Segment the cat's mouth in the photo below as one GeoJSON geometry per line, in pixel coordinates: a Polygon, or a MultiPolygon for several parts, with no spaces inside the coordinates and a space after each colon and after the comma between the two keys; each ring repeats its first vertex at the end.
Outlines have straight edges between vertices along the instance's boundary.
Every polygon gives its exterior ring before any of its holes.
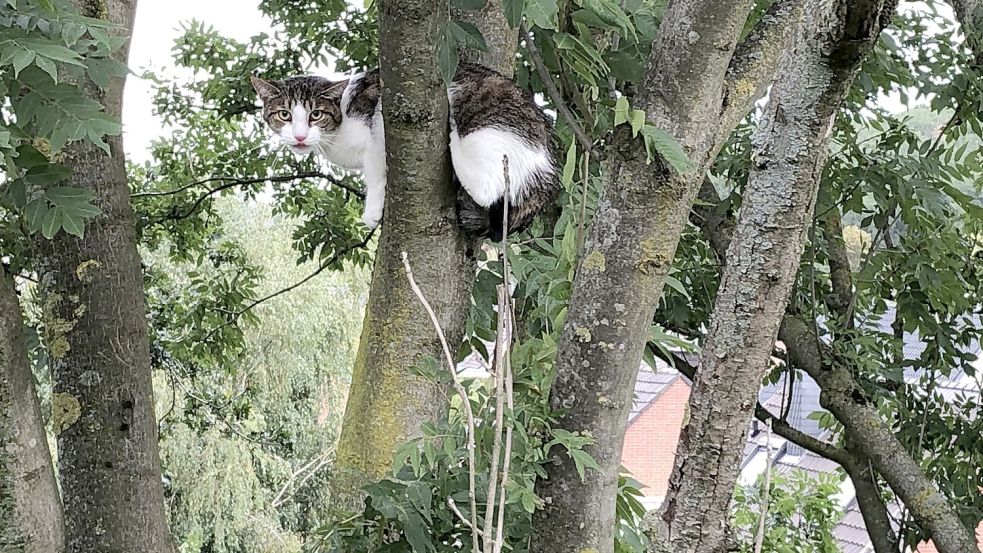
{"type": "Polygon", "coordinates": [[[314,151],[314,145],[310,144],[304,144],[302,145],[298,144],[293,145],[288,146],[292,152],[298,155],[306,155],[314,151]]]}

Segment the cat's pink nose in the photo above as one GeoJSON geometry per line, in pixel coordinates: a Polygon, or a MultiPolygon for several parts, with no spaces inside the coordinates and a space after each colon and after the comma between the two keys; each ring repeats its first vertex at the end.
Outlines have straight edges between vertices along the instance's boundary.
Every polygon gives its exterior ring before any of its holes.
{"type": "Polygon", "coordinates": [[[303,145],[307,137],[308,136],[302,135],[295,135],[295,139],[296,139],[299,145],[303,145]]]}

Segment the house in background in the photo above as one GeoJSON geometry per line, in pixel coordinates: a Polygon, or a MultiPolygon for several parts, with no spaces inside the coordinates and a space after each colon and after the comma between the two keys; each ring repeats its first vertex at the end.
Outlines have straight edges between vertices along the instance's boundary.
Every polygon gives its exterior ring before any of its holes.
{"type": "MultiPolygon", "coordinates": [[[[691,383],[687,378],[658,359],[654,368],[644,364],[640,368],[622,454],[622,466],[642,484],[643,504],[650,509],[658,508],[664,498],[675,460],[678,438],[686,416],[691,383]]],[[[762,422],[752,420],[741,462],[740,484],[752,484],[764,472],[770,455],[775,470],[781,473],[801,470],[813,475],[836,472],[839,468],[837,464],[774,435],[769,438],[762,422]]],[[[819,402],[820,388],[809,376],[799,372],[793,383],[790,402],[785,380],[763,387],[759,393],[759,402],[777,417],[785,407],[788,411],[786,419],[793,427],[813,437],[828,440],[832,439],[812,414],[823,410],[819,402]]],[[[873,549],[857,505],[854,489],[849,478],[844,478],[838,500],[844,515],[833,532],[842,553],[872,553],[873,549]]],[[[980,379],[958,369],[935,381],[935,391],[949,403],[960,397],[979,398],[983,384],[980,379]]],[[[903,351],[905,358],[914,362],[924,350],[925,344],[914,335],[905,333],[903,351]]],[[[912,366],[904,371],[905,382],[917,385],[925,373],[912,366]]],[[[889,313],[878,322],[873,330],[892,334],[893,313],[889,313]]],[[[983,375],[983,350],[977,342],[965,349],[978,356],[976,375],[983,375]]],[[[916,553],[937,553],[932,543],[917,547],[916,553]]],[[[983,522],[977,531],[983,549],[983,522]]],[[[895,507],[894,515],[899,516],[900,508],[895,507]]]]}
{"type": "MultiPolygon", "coordinates": [[[[643,363],[638,374],[622,452],[622,465],[642,486],[642,503],[650,510],[658,509],[664,499],[675,460],[680,432],[686,421],[691,382],[683,375],[657,358],[655,368],[643,363]]],[[[765,470],[770,456],[775,471],[784,473],[801,470],[814,476],[837,472],[839,465],[774,435],[768,437],[764,425],[755,419],[751,421],[741,463],[740,484],[753,484],[765,470]]],[[[790,402],[784,377],[776,383],[763,387],[759,393],[760,404],[777,416],[787,408],[786,421],[795,428],[814,437],[827,440],[832,439],[812,414],[823,410],[819,402],[820,388],[808,375],[798,372],[792,386],[790,402]]],[[[873,553],[873,548],[860,513],[851,481],[845,477],[837,499],[844,514],[833,532],[842,553],[873,553]]],[[[959,369],[935,381],[935,391],[950,403],[959,397],[980,397],[983,382],[959,369]]],[[[473,353],[456,367],[461,378],[485,378],[489,376],[478,354],[473,353]]],[[[925,349],[925,344],[915,335],[904,333],[903,356],[914,363],[925,349]]],[[[872,330],[892,335],[893,313],[889,312],[879,320],[870,323],[872,330]]],[[[983,348],[975,343],[964,349],[977,355],[976,374],[983,375],[983,348]]],[[[922,379],[924,373],[913,366],[904,371],[905,381],[913,385],[922,379]]],[[[938,553],[933,544],[924,542],[913,553],[938,553]]],[[[983,550],[983,522],[976,531],[983,550]]],[[[895,506],[891,515],[899,518],[901,509],[895,506]]],[[[690,358],[690,362],[696,364],[699,358],[690,358]]]]}

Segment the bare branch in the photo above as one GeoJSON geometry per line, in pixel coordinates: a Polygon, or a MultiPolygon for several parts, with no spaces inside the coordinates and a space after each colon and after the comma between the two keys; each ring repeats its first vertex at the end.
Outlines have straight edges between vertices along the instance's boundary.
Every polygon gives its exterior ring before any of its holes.
{"type": "Polygon", "coordinates": [[[433,324],[442,347],[449,372],[452,378],[453,385],[461,400],[462,406],[466,413],[468,440],[468,451],[469,495],[473,549],[477,553],[479,549],[476,497],[475,420],[469,397],[459,378],[455,369],[454,359],[438,319],[435,313],[414,278],[407,254],[404,250],[402,254],[403,265],[412,290],[422,304],[433,324]]]}
{"type": "Polygon", "coordinates": [[[175,195],[210,182],[221,182],[224,183],[210,189],[198,196],[189,209],[182,212],[176,211],[150,223],[157,224],[167,221],[184,219],[194,215],[207,199],[223,191],[234,188],[269,182],[273,183],[288,182],[311,178],[321,178],[328,179],[332,184],[359,198],[364,200],[364,194],[355,188],[328,174],[317,172],[309,172],[290,175],[251,178],[245,179],[233,177],[212,177],[191,183],[170,191],[160,191],[131,194],[130,198],[137,199],[175,195]]]}
{"type": "Polygon", "coordinates": [[[764,485],[761,511],[759,514],[759,522],[754,541],[754,553],[761,553],[763,545],[767,518],[770,500],[770,491],[772,467],[773,460],[771,447],[772,427],[770,419],[767,424],[766,443],[766,463],[764,477],[764,485]]]}

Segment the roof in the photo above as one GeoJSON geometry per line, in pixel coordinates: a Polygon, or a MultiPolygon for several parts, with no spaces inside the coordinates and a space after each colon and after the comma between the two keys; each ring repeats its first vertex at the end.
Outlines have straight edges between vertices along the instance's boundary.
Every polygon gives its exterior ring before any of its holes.
{"type": "Polygon", "coordinates": [[[635,386],[632,407],[628,420],[629,425],[650,406],[654,404],[657,400],[669,387],[676,380],[681,377],[680,373],[658,360],[655,372],[644,361],[640,367],[635,386]]]}

